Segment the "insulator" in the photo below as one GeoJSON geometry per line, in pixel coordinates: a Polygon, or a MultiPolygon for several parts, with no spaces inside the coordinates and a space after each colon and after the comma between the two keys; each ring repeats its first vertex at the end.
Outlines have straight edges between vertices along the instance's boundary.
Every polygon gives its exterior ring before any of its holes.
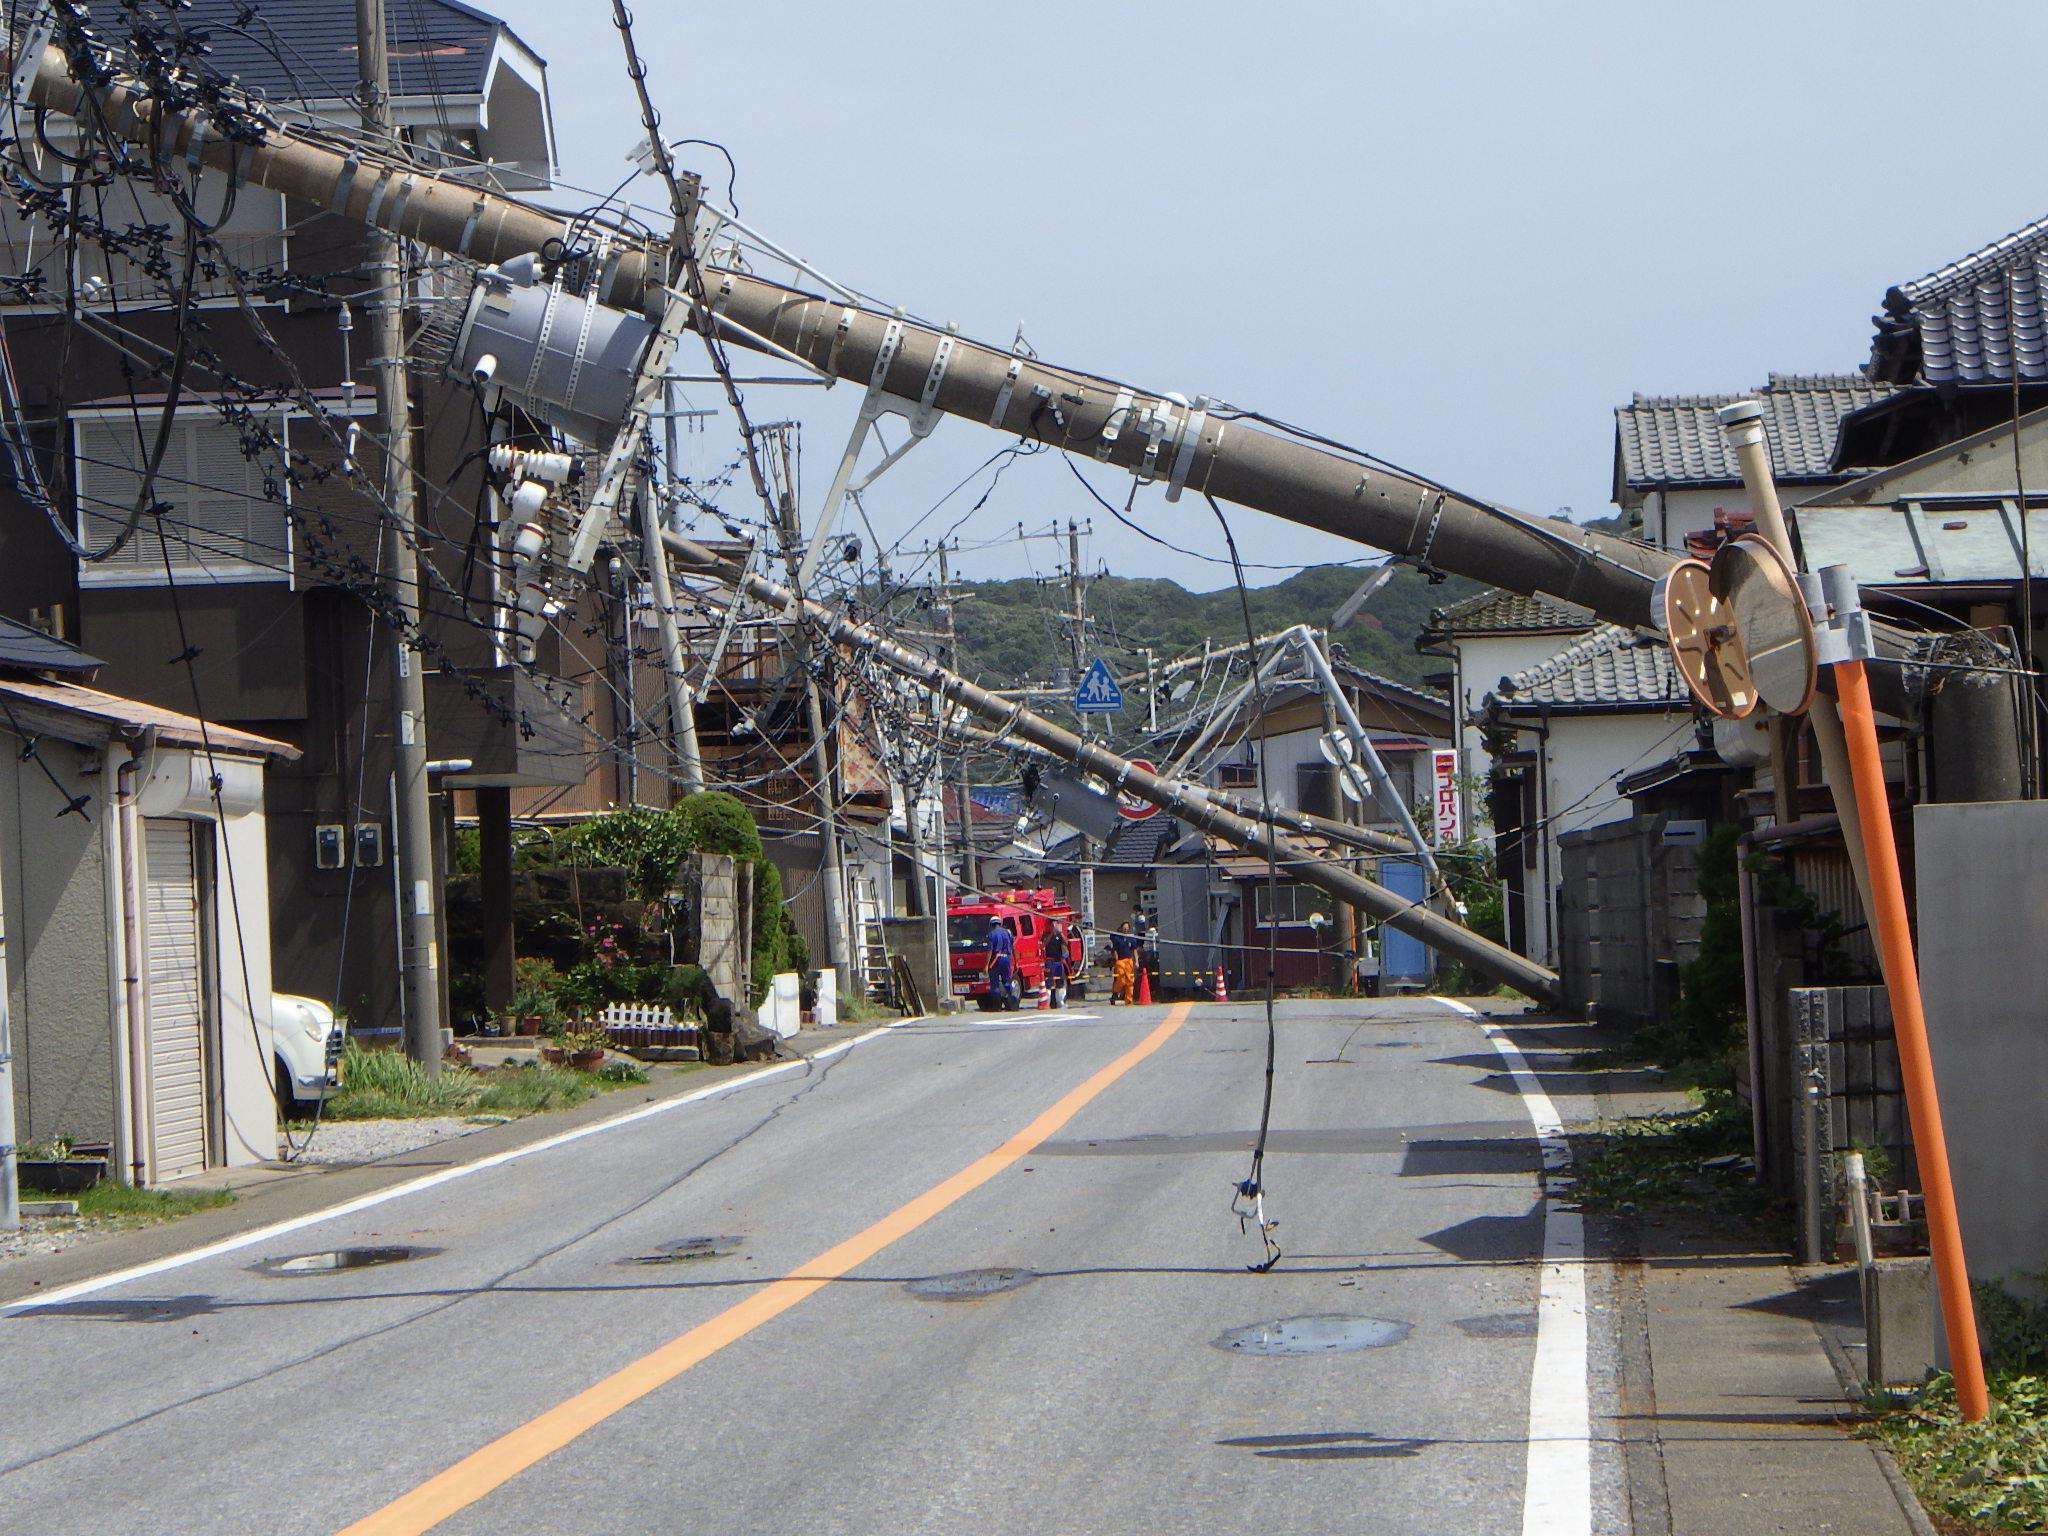
{"type": "Polygon", "coordinates": [[[531,520],[539,516],[546,502],[549,492],[546,484],[533,480],[521,480],[512,490],[508,500],[512,516],[523,521],[531,520]]]}
{"type": "Polygon", "coordinates": [[[547,547],[547,535],[545,529],[536,523],[529,522],[517,526],[511,537],[509,552],[515,562],[524,565],[537,562],[547,547]]]}

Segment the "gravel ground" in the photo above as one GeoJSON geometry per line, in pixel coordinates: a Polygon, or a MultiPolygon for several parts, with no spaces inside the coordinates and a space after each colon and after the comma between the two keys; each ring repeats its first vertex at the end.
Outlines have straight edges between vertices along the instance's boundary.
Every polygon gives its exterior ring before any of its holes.
{"type": "MultiPolygon", "coordinates": [[[[360,1164],[406,1153],[503,1122],[503,1117],[435,1117],[405,1119],[322,1122],[301,1157],[293,1158],[291,1147],[280,1137],[280,1157],[311,1164],[360,1164]]],[[[303,1133],[296,1133],[293,1142],[303,1140],[303,1133]]]]}
{"type": "Polygon", "coordinates": [[[22,1229],[16,1233],[0,1234],[0,1262],[16,1258],[53,1255],[106,1234],[113,1227],[84,1223],[74,1218],[24,1218],[22,1229]]]}

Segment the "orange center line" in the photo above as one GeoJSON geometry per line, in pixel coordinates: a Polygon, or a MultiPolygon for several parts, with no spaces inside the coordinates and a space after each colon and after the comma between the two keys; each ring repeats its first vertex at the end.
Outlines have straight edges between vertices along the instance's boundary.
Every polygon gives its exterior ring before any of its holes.
{"type": "Polygon", "coordinates": [[[1192,1006],[1182,1002],[1140,1042],[1083,1081],[1003,1143],[866,1228],[644,1356],[493,1441],[344,1530],[338,1536],[417,1536],[471,1505],[581,1435],[853,1270],[1031,1153],[1111,1085],[1161,1047],[1188,1017],[1192,1006]]]}

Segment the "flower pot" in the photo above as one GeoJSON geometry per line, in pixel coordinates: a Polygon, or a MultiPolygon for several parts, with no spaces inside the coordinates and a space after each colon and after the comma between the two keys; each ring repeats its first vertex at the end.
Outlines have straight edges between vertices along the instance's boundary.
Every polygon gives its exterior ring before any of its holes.
{"type": "Polygon", "coordinates": [[[540,1046],[539,1051],[542,1062],[552,1066],[560,1066],[566,1064],[570,1053],[562,1046],[549,1044],[540,1046]]]}
{"type": "Polygon", "coordinates": [[[88,1189],[105,1179],[109,1170],[109,1161],[104,1158],[72,1158],[59,1160],[40,1160],[22,1159],[18,1161],[18,1186],[55,1193],[73,1193],[88,1189]]]}
{"type": "Polygon", "coordinates": [[[577,1050],[568,1054],[568,1065],[575,1070],[585,1072],[596,1072],[605,1060],[606,1052],[602,1046],[577,1050]]]}

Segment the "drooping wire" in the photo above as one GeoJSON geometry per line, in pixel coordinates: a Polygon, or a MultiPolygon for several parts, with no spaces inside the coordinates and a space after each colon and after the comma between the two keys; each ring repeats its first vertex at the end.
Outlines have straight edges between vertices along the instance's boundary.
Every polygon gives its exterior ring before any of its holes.
{"type": "MultiPolygon", "coordinates": [[[[1284,1254],[1271,1235],[1279,1223],[1265,1212],[1264,1162],[1270,1130],[1277,1056],[1277,1032],[1275,1014],[1275,979],[1278,942],[1278,867],[1273,835],[1273,811],[1269,789],[1268,722],[1263,679],[1253,668],[1254,708],[1260,725],[1257,770],[1261,825],[1265,832],[1267,906],[1268,910],[1266,964],[1263,998],[1266,1032],[1266,1052],[1260,1121],[1247,1176],[1234,1186],[1231,1208],[1244,1231],[1255,1223],[1266,1254],[1262,1262],[1247,1267],[1253,1272],[1269,1272],[1284,1254]]],[[[1256,649],[1257,638],[1237,547],[1225,515],[1213,496],[1203,493],[1221,528],[1233,570],[1249,654],[1256,649]]]]}

